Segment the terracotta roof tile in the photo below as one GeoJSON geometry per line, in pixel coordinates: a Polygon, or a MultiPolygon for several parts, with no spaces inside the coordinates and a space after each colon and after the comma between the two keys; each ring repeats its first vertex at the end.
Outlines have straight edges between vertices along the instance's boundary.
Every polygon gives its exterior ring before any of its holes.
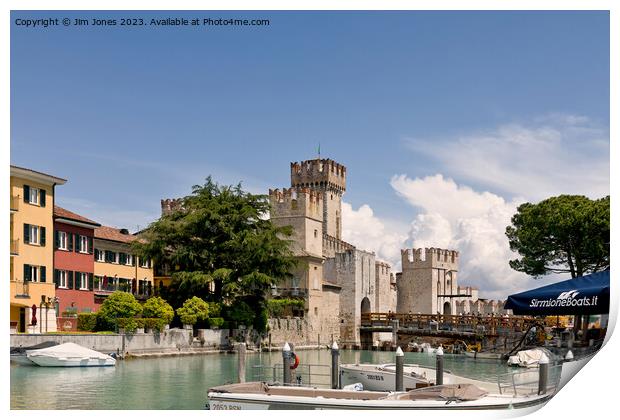
{"type": "Polygon", "coordinates": [[[54,209],[53,214],[55,218],[62,218],[80,222],[85,223],[91,224],[95,226],[101,226],[100,224],[92,220],[56,205],[54,205],[54,209]]]}
{"type": "Polygon", "coordinates": [[[126,243],[129,243],[137,239],[136,235],[121,233],[121,229],[119,229],[107,226],[102,226],[95,229],[94,237],[96,238],[126,243]]]}

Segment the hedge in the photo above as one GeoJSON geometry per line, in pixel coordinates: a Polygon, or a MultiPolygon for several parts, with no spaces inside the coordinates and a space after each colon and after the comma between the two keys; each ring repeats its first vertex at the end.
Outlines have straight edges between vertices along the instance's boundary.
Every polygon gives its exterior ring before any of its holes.
{"type": "Polygon", "coordinates": [[[128,333],[134,333],[137,329],[141,328],[148,329],[152,329],[159,332],[163,331],[167,324],[166,320],[159,318],[118,318],[117,323],[119,329],[124,329],[128,333]]]}
{"type": "Polygon", "coordinates": [[[77,316],[77,329],[80,331],[92,331],[90,332],[96,331],[97,323],[97,313],[79,313],[77,316]]]}

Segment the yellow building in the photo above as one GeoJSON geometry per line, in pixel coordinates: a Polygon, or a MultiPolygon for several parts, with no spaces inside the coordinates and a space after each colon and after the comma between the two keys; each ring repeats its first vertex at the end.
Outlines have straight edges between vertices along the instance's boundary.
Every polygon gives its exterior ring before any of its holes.
{"type": "Polygon", "coordinates": [[[12,331],[27,332],[37,332],[56,331],[56,315],[54,307],[55,289],[53,278],[53,211],[56,185],[63,185],[67,180],[32,170],[11,165],[10,178],[10,318],[12,331]],[[35,319],[37,325],[31,325],[35,319]],[[36,306],[35,313],[32,307],[36,306]]]}
{"type": "Polygon", "coordinates": [[[139,299],[146,299],[154,294],[153,269],[151,260],[142,260],[131,252],[130,242],[136,240],[136,236],[131,234],[125,229],[120,229],[104,226],[95,229],[94,238],[95,257],[94,268],[94,280],[95,302],[100,303],[110,294],[117,290],[133,293],[139,299]]]}

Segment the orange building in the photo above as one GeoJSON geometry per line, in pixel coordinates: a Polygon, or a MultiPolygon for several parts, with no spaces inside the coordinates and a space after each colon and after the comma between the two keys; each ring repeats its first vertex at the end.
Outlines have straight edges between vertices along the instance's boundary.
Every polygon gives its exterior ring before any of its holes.
{"type": "Polygon", "coordinates": [[[56,298],[53,280],[54,255],[53,250],[53,213],[56,185],[63,185],[67,180],[49,174],[11,165],[10,170],[10,313],[11,331],[28,332],[37,332],[56,331],[56,298]]]}

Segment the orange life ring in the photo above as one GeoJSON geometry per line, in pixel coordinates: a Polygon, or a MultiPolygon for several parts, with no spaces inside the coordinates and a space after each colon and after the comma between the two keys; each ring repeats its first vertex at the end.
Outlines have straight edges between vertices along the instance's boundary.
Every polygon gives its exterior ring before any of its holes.
{"type": "Polygon", "coordinates": [[[292,352],[291,355],[295,362],[290,365],[290,369],[292,370],[296,369],[299,365],[300,361],[299,356],[292,352]]]}

